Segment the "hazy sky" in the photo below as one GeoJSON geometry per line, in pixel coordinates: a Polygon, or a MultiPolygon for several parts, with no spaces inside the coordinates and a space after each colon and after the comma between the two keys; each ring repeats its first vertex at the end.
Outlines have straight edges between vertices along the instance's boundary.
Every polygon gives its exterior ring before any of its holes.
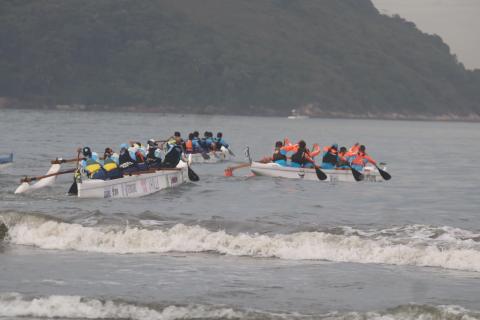
{"type": "Polygon", "coordinates": [[[388,15],[398,14],[404,18],[415,23],[419,29],[426,33],[437,34],[450,46],[452,53],[456,54],[460,62],[464,64],[466,68],[473,69],[480,69],[480,0],[372,0],[381,13],[390,14],[388,15]]]}

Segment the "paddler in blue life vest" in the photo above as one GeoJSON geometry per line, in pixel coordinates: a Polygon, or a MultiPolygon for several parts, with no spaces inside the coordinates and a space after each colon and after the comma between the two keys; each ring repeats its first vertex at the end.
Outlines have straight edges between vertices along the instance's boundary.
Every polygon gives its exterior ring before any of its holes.
{"type": "Polygon", "coordinates": [[[344,146],[342,146],[339,151],[338,154],[338,160],[337,167],[342,169],[346,169],[349,168],[348,158],[347,154],[348,154],[347,148],[344,146]]]}
{"type": "Polygon", "coordinates": [[[291,166],[294,167],[312,168],[315,167],[315,162],[311,156],[310,155],[309,151],[306,147],[306,141],[302,140],[298,142],[298,147],[295,153],[292,155],[291,160],[291,166]]]}
{"type": "Polygon", "coordinates": [[[323,154],[321,168],[326,169],[333,169],[335,168],[337,164],[339,159],[338,156],[338,144],[334,144],[329,147],[326,150],[323,154]]]}
{"type": "Polygon", "coordinates": [[[275,148],[274,152],[272,156],[272,162],[276,163],[282,166],[287,166],[287,151],[286,151],[282,142],[283,141],[277,141],[275,144],[275,148]]]}
{"type": "Polygon", "coordinates": [[[223,139],[223,134],[222,132],[218,132],[215,139],[214,137],[213,140],[216,150],[221,150],[221,147],[229,148],[229,144],[223,139]]]}
{"type": "Polygon", "coordinates": [[[157,142],[153,139],[149,139],[147,143],[148,149],[147,148],[146,162],[149,168],[160,168],[161,166],[162,160],[161,155],[161,151],[158,147],[158,146],[157,142]]]}
{"type": "Polygon", "coordinates": [[[82,148],[82,153],[84,158],[81,162],[81,166],[83,170],[89,178],[94,179],[100,179],[104,180],[106,178],[105,171],[102,167],[102,166],[98,161],[93,159],[91,149],[87,146],[82,148]]]}
{"type": "Polygon", "coordinates": [[[107,179],[111,179],[111,180],[120,178],[123,176],[121,171],[118,165],[118,158],[119,158],[118,154],[114,153],[112,149],[108,147],[106,147],[104,152],[103,169],[105,170],[106,178],[107,179]]]}

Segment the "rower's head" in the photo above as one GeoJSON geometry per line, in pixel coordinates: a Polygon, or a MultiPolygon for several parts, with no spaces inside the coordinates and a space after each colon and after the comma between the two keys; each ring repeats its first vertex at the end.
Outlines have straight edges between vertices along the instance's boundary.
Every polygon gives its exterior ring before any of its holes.
{"type": "Polygon", "coordinates": [[[362,145],[359,147],[359,151],[364,153],[366,149],[365,146],[366,145],[362,145]]]}
{"type": "Polygon", "coordinates": [[[305,149],[306,147],[306,142],[304,140],[300,140],[298,143],[299,148],[301,149],[305,149]]]}
{"type": "Polygon", "coordinates": [[[204,137],[208,137],[208,133],[209,135],[208,131],[205,131],[204,133],[204,137]]]}
{"type": "Polygon", "coordinates": [[[190,133],[188,137],[189,140],[193,140],[194,138],[194,134],[192,133],[190,133]]]}
{"type": "Polygon", "coordinates": [[[193,134],[195,138],[198,138],[199,136],[199,132],[198,131],[194,131],[193,134]]]}
{"type": "Polygon", "coordinates": [[[331,149],[337,151],[338,149],[338,144],[333,144],[331,147],[331,149]]]}
{"type": "Polygon", "coordinates": [[[277,141],[275,144],[275,148],[282,148],[283,146],[283,145],[282,141],[277,141]]]}
{"type": "Polygon", "coordinates": [[[347,151],[346,147],[342,146],[340,149],[340,153],[342,153],[342,154],[347,152],[347,151]]]}
{"type": "Polygon", "coordinates": [[[82,149],[82,153],[84,157],[90,157],[92,156],[92,152],[90,148],[90,147],[87,146],[82,149]]]}
{"type": "Polygon", "coordinates": [[[174,133],[174,137],[181,137],[181,133],[177,131],[175,132],[174,133]]]}
{"type": "Polygon", "coordinates": [[[120,145],[120,149],[123,149],[128,150],[129,147],[128,144],[124,143],[120,145]]]}
{"type": "Polygon", "coordinates": [[[113,154],[113,150],[109,147],[105,148],[104,154],[106,155],[110,155],[113,154]]]}
{"type": "Polygon", "coordinates": [[[217,138],[222,138],[223,136],[222,132],[218,132],[217,134],[217,138]]]}
{"type": "Polygon", "coordinates": [[[157,146],[157,144],[155,140],[156,139],[151,138],[153,139],[149,139],[147,142],[147,144],[149,147],[153,147],[157,146]]]}

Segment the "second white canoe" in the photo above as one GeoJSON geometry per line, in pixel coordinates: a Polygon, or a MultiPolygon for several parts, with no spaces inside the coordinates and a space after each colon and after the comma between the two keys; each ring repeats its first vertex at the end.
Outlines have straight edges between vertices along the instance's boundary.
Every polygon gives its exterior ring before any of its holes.
{"type": "MultiPolygon", "coordinates": [[[[299,168],[282,166],[275,163],[268,163],[252,162],[250,168],[253,173],[260,176],[279,177],[293,179],[299,179],[315,181],[319,181],[314,168],[299,168]]],[[[324,181],[337,182],[356,182],[350,169],[321,169],[327,175],[327,179],[324,181]]],[[[385,181],[375,167],[366,166],[364,172],[364,181],[375,182],[385,181]]]]}

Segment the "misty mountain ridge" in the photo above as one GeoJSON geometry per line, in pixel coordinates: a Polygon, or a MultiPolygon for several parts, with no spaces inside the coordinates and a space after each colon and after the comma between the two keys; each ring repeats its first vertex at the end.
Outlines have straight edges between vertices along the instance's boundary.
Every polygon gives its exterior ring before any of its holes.
{"type": "Polygon", "coordinates": [[[258,115],[288,115],[293,108],[312,116],[392,118],[480,119],[480,70],[467,71],[439,36],[423,34],[413,24],[397,16],[391,17],[379,13],[370,0],[327,0],[311,1],[289,0],[183,0],[141,1],[119,0],[87,1],[39,0],[5,0],[0,3],[0,36],[3,40],[0,55],[0,106],[69,108],[76,105],[86,109],[109,109],[191,113],[258,115]]]}

